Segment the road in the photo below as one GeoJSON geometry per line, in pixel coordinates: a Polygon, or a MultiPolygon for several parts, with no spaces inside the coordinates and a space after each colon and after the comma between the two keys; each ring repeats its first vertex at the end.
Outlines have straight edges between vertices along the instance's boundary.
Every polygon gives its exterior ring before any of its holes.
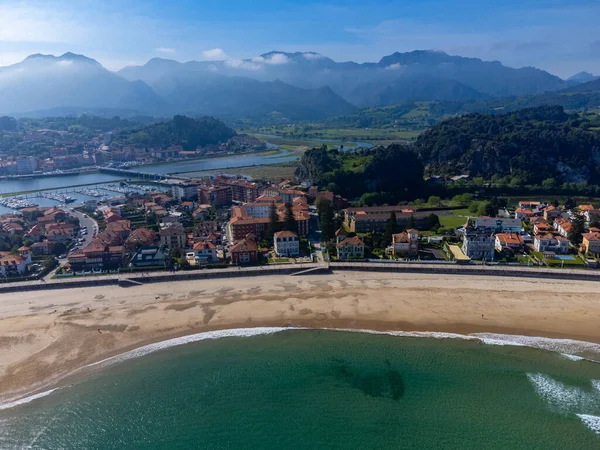
{"type": "Polygon", "coordinates": [[[98,233],[98,223],[87,215],[73,209],[68,209],[67,212],[71,217],[79,218],[81,229],[87,227],[88,232],[87,235],[81,236],[84,238],[84,242],[80,246],[80,248],[84,248],[92,242],[94,235],[98,233]]]}
{"type": "Polygon", "coordinates": [[[310,217],[309,228],[310,232],[307,237],[311,245],[315,247],[315,252],[317,256],[317,261],[320,263],[324,263],[324,259],[321,244],[321,235],[320,224],[318,214],[315,206],[310,205],[309,208],[309,213],[310,217]]]}

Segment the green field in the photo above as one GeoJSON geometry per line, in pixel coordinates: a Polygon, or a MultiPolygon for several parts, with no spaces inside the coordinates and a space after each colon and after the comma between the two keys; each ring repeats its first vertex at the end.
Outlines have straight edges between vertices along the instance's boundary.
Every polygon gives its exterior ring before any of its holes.
{"type": "Polygon", "coordinates": [[[455,228],[464,225],[469,217],[472,216],[468,209],[459,209],[451,211],[451,215],[439,215],[440,223],[443,227],[451,228],[455,228]]]}

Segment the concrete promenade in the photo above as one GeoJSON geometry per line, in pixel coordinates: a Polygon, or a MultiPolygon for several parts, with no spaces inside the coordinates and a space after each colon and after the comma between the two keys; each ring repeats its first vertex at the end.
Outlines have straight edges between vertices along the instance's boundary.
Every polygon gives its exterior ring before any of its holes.
{"type": "Polygon", "coordinates": [[[56,279],[51,280],[0,284],[0,293],[14,293],[27,291],[78,288],[97,286],[119,285],[125,287],[153,283],[239,277],[250,277],[280,275],[325,274],[337,271],[351,271],[428,274],[512,277],[540,279],[600,281],[600,271],[576,269],[554,269],[538,267],[532,267],[464,265],[407,263],[347,262],[335,262],[327,264],[312,263],[250,267],[236,267],[221,269],[209,269],[190,271],[168,272],[128,273],[124,271],[118,274],[56,279]]]}

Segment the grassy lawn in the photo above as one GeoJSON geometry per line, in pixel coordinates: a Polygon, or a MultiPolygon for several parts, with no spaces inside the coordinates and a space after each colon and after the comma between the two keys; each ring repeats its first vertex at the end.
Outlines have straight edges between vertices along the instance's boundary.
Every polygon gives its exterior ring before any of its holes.
{"type": "Polygon", "coordinates": [[[455,210],[452,210],[450,215],[439,215],[440,223],[443,227],[450,227],[455,228],[465,224],[468,217],[473,215],[471,214],[468,209],[459,209],[455,210]]]}
{"type": "Polygon", "coordinates": [[[538,252],[532,252],[532,256],[533,255],[539,259],[537,260],[543,261],[550,267],[562,267],[563,263],[565,267],[570,266],[584,266],[585,262],[577,255],[570,255],[576,259],[572,260],[567,260],[563,261],[559,259],[544,260],[542,253],[538,252]]]}

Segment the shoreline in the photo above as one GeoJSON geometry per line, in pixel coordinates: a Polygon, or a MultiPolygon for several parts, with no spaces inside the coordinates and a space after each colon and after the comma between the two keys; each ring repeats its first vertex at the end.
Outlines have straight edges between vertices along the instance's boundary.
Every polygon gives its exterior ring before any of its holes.
{"type": "MultiPolygon", "coordinates": [[[[0,400],[5,403],[36,394],[84,376],[88,367],[97,368],[98,362],[150,345],[200,334],[226,330],[268,327],[297,327],[315,329],[336,329],[348,331],[404,333],[425,332],[421,337],[435,337],[434,333],[450,333],[484,341],[477,334],[497,334],[512,337],[566,339],[600,345],[600,305],[594,305],[597,282],[515,279],[502,279],[478,275],[378,274],[346,272],[337,274],[296,277],[272,276],[228,279],[226,287],[220,279],[162,283],[124,289],[115,286],[55,291],[27,292],[17,295],[0,294],[0,349],[4,357],[0,363],[0,400]]],[[[592,351],[586,356],[584,345],[578,357],[596,355],[592,351]]]]}

